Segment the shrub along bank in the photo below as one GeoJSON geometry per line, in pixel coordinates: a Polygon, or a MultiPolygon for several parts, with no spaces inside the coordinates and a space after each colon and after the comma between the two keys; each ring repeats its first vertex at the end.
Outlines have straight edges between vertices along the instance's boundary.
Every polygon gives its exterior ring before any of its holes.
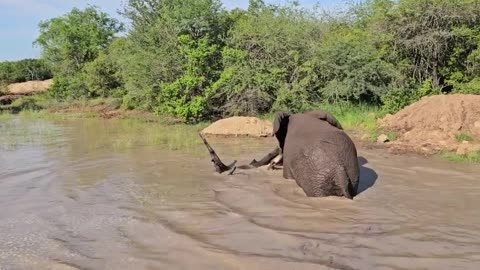
{"type": "Polygon", "coordinates": [[[349,6],[346,12],[325,14],[317,10],[307,10],[294,3],[283,6],[267,4],[260,0],[251,0],[247,9],[226,10],[219,0],[181,0],[163,1],[129,0],[121,13],[130,26],[127,32],[120,22],[94,7],[73,10],[63,16],[40,22],[40,34],[35,43],[42,48],[42,61],[53,73],[54,82],[49,92],[51,98],[66,101],[82,98],[119,98],[124,108],[141,110],[170,115],[193,122],[219,117],[238,115],[263,115],[279,110],[299,112],[329,104],[347,103],[352,105],[367,104],[392,113],[424,96],[442,93],[480,93],[480,12],[477,1],[452,0],[370,0],[363,3],[349,6]]]}
{"type": "MultiPolygon", "coordinates": [[[[361,126],[372,134],[376,132],[376,118],[386,113],[393,113],[425,96],[456,93],[480,94],[480,10],[478,1],[462,0],[371,0],[348,6],[345,12],[329,13],[303,8],[294,2],[286,5],[268,4],[261,0],[250,0],[247,9],[226,10],[219,0],[178,0],[166,1],[128,0],[121,13],[130,26],[127,32],[122,23],[97,8],[74,9],[65,15],[40,22],[39,35],[35,42],[42,50],[41,60],[53,74],[53,83],[48,93],[49,103],[69,103],[73,101],[104,98],[118,100],[121,107],[172,116],[188,122],[195,122],[236,115],[249,116],[268,115],[279,110],[299,112],[316,108],[328,108],[347,126],[361,126]]],[[[35,97],[24,104],[35,108],[35,97]]]]}

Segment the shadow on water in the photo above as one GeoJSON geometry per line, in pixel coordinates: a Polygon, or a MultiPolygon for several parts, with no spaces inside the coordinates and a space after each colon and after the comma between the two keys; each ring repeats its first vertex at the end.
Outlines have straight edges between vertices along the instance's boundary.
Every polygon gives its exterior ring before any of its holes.
{"type": "Polygon", "coordinates": [[[378,177],[377,173],[372,169],[364,166],[369,162],[363,157],[358,157],[358,161],[360,170],[360,176],[358,190],[357,195],[359,195],[365,191],[370,188],[375,184],[378,177]]]}

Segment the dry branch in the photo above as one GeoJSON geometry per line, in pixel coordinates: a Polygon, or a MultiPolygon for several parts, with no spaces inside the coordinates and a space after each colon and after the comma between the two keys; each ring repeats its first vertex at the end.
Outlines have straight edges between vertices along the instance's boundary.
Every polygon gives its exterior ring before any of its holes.
{"type": "Polygon", "coordinates": [[[235,166],[237,161],[235,160],[228,166],[224,164],[210,145],[207,140],[203,137],[201,133],[199,133],[200,138],[201,138],[208,150],[213,164],[216,172],[221,173],[225,172],[230,170],[229,175],[233,174],[237,168],[242,169],[249,169],[256,168],[267,165],[270,165],[269,169],[278,164],[279,164],[282,159],[281,150],[278,146],[272,151],[265,156],[259,161],[253,159],[249,165],[245,165],[235,166]]]}
{"type": "Polygon", "coordinates": [[[220,173],[220,174],[226,171],[231,170],[232,170],[230,174],[232,174],[235,169],[235,165],[237,161],[235,160],[229,165],[228,166],[223,163],[204,137],[199,133],[200,138],[201,138],[208,150],[211,158],[211,160],[214,165],[216,172],[220,173]]]}

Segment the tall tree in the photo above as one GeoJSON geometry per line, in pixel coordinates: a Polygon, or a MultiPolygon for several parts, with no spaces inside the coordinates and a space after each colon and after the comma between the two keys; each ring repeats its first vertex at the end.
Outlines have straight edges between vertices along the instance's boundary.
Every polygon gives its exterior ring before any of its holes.
{"type": "Polygon", "coordinates": [[[82,10],[75,8],[65,15],[40,22],[39,25],[40,34],[34,43],[38,45],[42,48],[42,57],[46,60],[51,63],[54,73],[58,73],[71,75],[80,70],[84,64],[93,60],[98,56],[99,52],[107,46],[118,32],[123,31],[123,25],[113,18],[111,18],[105,13],[100,11],[95,7],[91,6],[82,10]]]}
{"type": "Polygon", "coordinates": [[[228,28],[231,23],[226,12],[222,9],[220,0],[174,0],[170,1],[138,0],[130,0],[123,14],[131,20],[132,30],[129,34],[134,60],[125,64],[125,68],[132,70],[134,66],[142,66],[143,72],[136,77],[130,76],[126,80],[128,95],[126,99],[129,103],[135,104],[143,97],[147,96],[150,101],[148,107],[158,112],[165,113],[170,113],[185,119],[196,119],[205,114],[210,93],[209,88],[217,79],[222,68],[221,51],[228,28]]]}
{"type": "Polygon", "coordinates": [[[470,42],[471,31],[477,27],[480,22],[480,1],[476,0],[401,0],[388,11],[384,24],[385,28],[393,37],[393,47],[401,51],[402,55],[411,60],[411,75],[419,81],[430,79],[433,87],[441,87],[450,73],[460,65],[465,65],[467,56],[476,46],[470,42]]]}

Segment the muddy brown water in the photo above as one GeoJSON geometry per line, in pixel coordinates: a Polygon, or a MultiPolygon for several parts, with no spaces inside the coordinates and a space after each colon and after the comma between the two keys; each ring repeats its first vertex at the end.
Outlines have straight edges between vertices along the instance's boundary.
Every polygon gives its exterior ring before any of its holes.
{"type": "MultiPolygon", "coordinates": [[[[232,176],[215,175],[207,154],[201,143],[192,149],[173,151],[159,145],[141,145],[125,148],[112,147],[112,141],[120,140],[115,131],[115,121],[86,124],[81,120],[56,121],[38,120],[21,120],[13,118],[0,121],[0,269],[292,269],[480,269],[480,167],[412,156],[394,156],[378,150],[359,149],[362,167],[360,188],[362,192],[352,201],[339,198],[307,198],[293,181],[283,179],[278,171],[257,170],[232,176]]],[[[239,162],[260,157],[274,145],[273,140],[211,139],[212,145],[225,162],[238,157],[239,162]]]]}

